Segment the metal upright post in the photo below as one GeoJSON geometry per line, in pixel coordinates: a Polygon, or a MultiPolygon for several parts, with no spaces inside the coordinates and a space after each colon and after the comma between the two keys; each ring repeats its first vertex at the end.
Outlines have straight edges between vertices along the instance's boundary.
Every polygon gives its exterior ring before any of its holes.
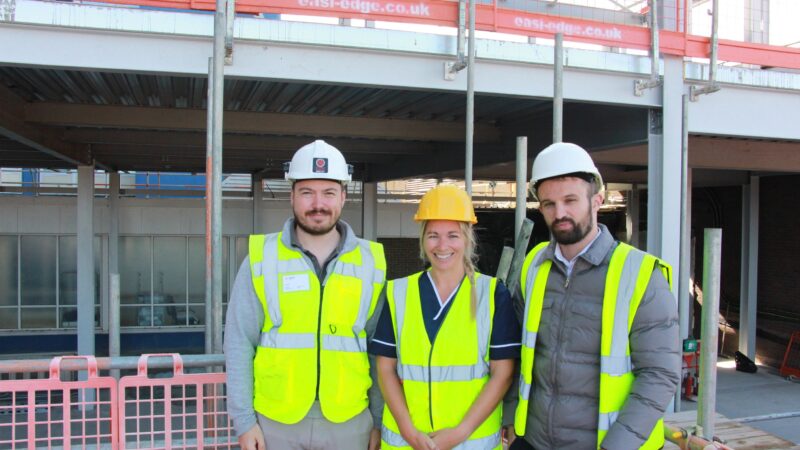
{"type": "MultiPolygon", "coordinates": [[[[687,95],[682,95],[682,101],[683,111],[682,115],[683,123],[682,127],[681,184],[681,202],[680,207],[681,211],[680,234],[680,259],[678,285],[678,302],[680,337],[681,342],[689,337],[689,328],[688,311],[690,306],[689,301],[689,248],[691,237],[691,216],[689,206],[689,199],[691,195],[691,186],[689,180],[688,153],[688,107],[689,99],[687,95]]],[[[679,388],[675,395],[675,411],[681,411],[681,393],[679,388]]]]}
{"type": "Polygon", "coordinates": [[[213,353],[222,353],[222,219],[222,153],[223,131],[223,107],[225,47],[225,40],[227,28],[226,14],[227,8],[225,0],[216,0],[213,64],[213,112],[212,185],[212,214],[211,227],[212,241],[212,323],[213,353]]]}
{"type": "Polygon", "coordinates": [[[472,196],[473,158],[474,120],[474,76],[475,56],[476,52],[475,45],[475,28],[476,0],[470,0],[469,11],[469,31],[467,79],[466,129],[465,170],[465,187],[468,194],[472,196]]]}
{"type": "Polygon", "coordinates": [[[94,166],[78,166],[77,226],[77,316],[77,350],[79,355],[94,355],[95,351],[95,289],[93,213],[94,195],[94,166]]]}
{"type": "Polygon", "coordinates": [[[562,142],[563,138],[563,33],[556,33],[555,37],[554,58],[554,83],[553,106],[553,143],[562,142]]]}
{"type": "Polygon", "coordinates": [[[213,182],[212,168],[213,161],[214,107],[213,83],[214,75],[213,56],[209,61],[209,70],[207,95],[206,172],[206,191],[205,200],[206,224],[205,243],[206,267],[205,276],[205,354],[213,354],[212,295],[213,278],[212,263],[212,240],[213,182]]]}
{"type": "MultiPolygon", "coordinates": [[[[120,357],[120,277],[118,273],[110,273],[110,280],[109,313],[109,358],[120,357]]],[[[110,375],[119,380],[120,373],[118,369],[113,369],[110,375]]]]}
{"type": "Polygon", "coordinates": [[[698,425],[697,434],[709,440],[713,440],[715,429],[716,371],[719,321],[718,317],[719,313],[721,253],[721,244],[722,230],[717,228],[705,229],[704,238],[703,299],[701,321],[701,340],[699,400],[697,417],[698,425]]]}
{"type": "Polygon", "coordinates": [[[518,238],[523,222],[526,217],[527,207],[527,136],[518,136],[516,140],[516,197],[515,220],[514,234],[515,240],[518,238]]]}
{"type": "Polygon", "coordinates": [[[716,82],[716,72],[718,49],[718,34],[719,12],[719,4],[718,0],[712,0],[712,18],[711,41],[709,68],[709,82],[706,86],[699,88],[693,85],[690,89],[690,98],[692,101],[696,101],[700,95],[714,93],[720,89],[716,82]]]}
{"type": "Polygon", "coordinates": [[[662,84],[659,75],[659,70],[660,48],[659,37],[658,4],[657,0],[650,0],[650,10],[649,21],[651,36],[650,54],[651,64],[651,72],[649,80],[634,80],[634,94],[641,97],[646,89],[658,87],[662,84]]]}

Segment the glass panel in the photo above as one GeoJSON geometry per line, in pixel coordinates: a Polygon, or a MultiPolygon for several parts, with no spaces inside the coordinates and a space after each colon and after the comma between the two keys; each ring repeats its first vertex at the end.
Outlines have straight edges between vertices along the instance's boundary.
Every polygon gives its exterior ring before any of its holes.
{"type": "MultiPolygon", "coordinates": [[[[0,306],[16,306],[18,303],[18,263],[17,236],[0,236],[0,306]]],[[[13,316],[13,328],[16,328],[16,310],[12,312],[8,310],[3,310],[0,314],[13,316]]],[[[5,328],[4,323],[4,318],[0,318],[0,327],[5,328]]]]}
{"type": "Polygon", "coordinates": [[[21,310],[21,328],[56,328],[56,308],[23,308],[21,310]]]}
{"type": "MultiPolygon", "coordinates": [[[[196,303],[201,304],[199,308],[193,308],[197,311],[202,310],[205,302],[205,237],[189,237],[188,240],[188,299],[189,303],[196,303]]],[[[202,317],[205,311],[202,311],[200,316],[197,316],[199,323],[202,323],[202,317]]]]}
{"type": "Polygon", "coordinates": [[[150,317],[150,306],[121,306],[120,311],[120,325],[125,327],[136,326],[151,326],[150,317]]]}
{"type": "MultiPolygon", "coordinates": [[[[189,250],[189,295],[188,299],[189,303],[196,303],[200,305],[191,307],[194,313],[198,324],[204,324],[205,284],[205,237],[190,237],[188,240],[189,250]]],[[[229,241],[229,237],[222,237],[222,291],[223,303],[227,303],[229,286],[229,264],[230,258],[229,241]]]]}
{"type": "MultiPolygon", "coordinates": [[[[75,305],[77,300],[77,236],[61,236],[58,238],[59,252],[59,305],[75,305]]],[[[100,295],[102,259],[102,242],[100,236],[95,236],[93,243],[93,254],[95,277],[95,304],[100,305],[100,295]]]]}
{"type": "Polygon", "coordinates": [[[119,247],[120,291],[120,303],[125,304],[150,304],[151,300],[151,241],[150,237],[126,236],[120,238],[119,247]]]}
{"type": "Polygon", "coordinates": [[[76,236],[59,236],[59,304],[64,305],[76,305],[77,299],[77,240],[76,236]]]}
{"type": "MultiPolygon", "coordinates": [[[[186,301],[186,237],[154,237],[154,270],[155,282],[153,298],[154,305],[169,305],[180,304],[185,305],[186,301]]],[[[179,325],[184,325],[186,321],[186,309],[173,306],[156,306],[154,313],[154,325],[158,326],[179,325]]]]}
{"type": "Polygon", "coordinates": [[[65,308],[60,308],[59,320],[60,322],[59,326],[62,328],[77,328],[77,308],[73,307],[67,307],[65,308]]]}
{"type": "Polygon", "coordinates": [[[193,314],[196,319],[195,325],[205,325],[205,305],[197,305],[190,308],[193,314]]]}
{"type": "Polygon", "coordinates": [[[17,307],[11,308],[0,308],[0,329],[17,329],[17,307]]]}
{"type": "MultiPolygon", "coordinates": [[[[58,314],[59,326],[61,328],[77,328],[77,307],[61,307],[58,314]]],[[[98,327],[100,326],[100,310],[99,306],[94,308],[95,312],[95,326],[98,327]]]]}
{"type": "MultiPolygon", "coordinates": [[[[56,248],[57,242],[55,236],[22,236],[20,245],[21,265],[21,284],[22,294],[21,301],[22,305],[56,305],[56,248]]],[[[50,315],[55,319],[55,313],[51,310],[50,315]]]]}

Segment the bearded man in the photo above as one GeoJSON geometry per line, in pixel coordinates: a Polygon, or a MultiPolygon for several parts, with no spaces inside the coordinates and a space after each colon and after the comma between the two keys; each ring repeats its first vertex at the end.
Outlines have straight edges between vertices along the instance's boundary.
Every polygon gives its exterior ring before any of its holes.
{"type": "Polygon", "coordinates": [[[305,450],[376,449],[380,438],[380,404],[370,409],[370,398],[381,398],[372,377],[367,352],[367,321],[372,317],[385,281],[386,262],[381,244],[357,238],[350,226],[340,219],[346,196],[345,186],[351,179],[351,169],[338,149],[320,139],[299,149],[286,166],[286,179],[292,181],[291,202],[293,214],[279,233],[250,235],[248,255],[237,274],[226,316],[224,348],[226,362],[228,408],[241,448],[245,450],[305,450]]]}

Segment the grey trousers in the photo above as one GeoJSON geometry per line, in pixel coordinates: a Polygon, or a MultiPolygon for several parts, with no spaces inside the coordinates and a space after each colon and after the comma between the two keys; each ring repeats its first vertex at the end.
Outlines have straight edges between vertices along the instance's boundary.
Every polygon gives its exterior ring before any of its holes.
{"type": "Polygon", "coordinates": [[[314,402],[313,406],[305,418],[296,424],[288,425],[271,420],[260,414],[257,414],[258,423],[263,432],[266,444],[267,450],[364,450],[368,448],[370,432],[373,426],[373,420],[368,408],[344,423],[332,423],[323,416],[318,402],[314,402]]]}

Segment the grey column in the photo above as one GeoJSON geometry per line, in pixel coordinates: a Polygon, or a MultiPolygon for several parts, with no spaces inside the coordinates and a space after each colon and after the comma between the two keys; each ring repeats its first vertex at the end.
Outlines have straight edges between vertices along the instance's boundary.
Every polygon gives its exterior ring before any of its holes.
{"type": "Polygon", "coordinates": [[[628,193],[626,222],[627,238],[628,244],[638,248],[640,247],[639,241],[640,203],[640,190],[638,186],[634,184],[628,193]]]}
{"type": "Polygon", "coordinates": [[[661,110],[651,110],[648,152],[648,212],[647,251],[661,258],[671,265],[674,273],[679,273],[680,265],[679,243],[680,239],[680,216],[682,121],[683,69],[683,58],[664,55],[664,66],[663,101],[661,110]]]}
{"type": "MultiPolygon", "coordinates": [[[[109,218],[108,241],[108,260],[107,264],[109,276],[108,309],[109,356],[115,357],[120,355],[120,345],[119,324],[120,320],[119,263],[118,251],[119,237],[119,208],[120,174],[112,171],[109,175],[109,187],[108,200],[109,218]]],[[[119,371],[111,373],[118,379],[119,371]]]]}
{"type": "Polygon", "coordinates": [[[265,232],[261,228],[260,217],[263,198],[263,174],[253,174],[252,179],[253,202],[252,215],[252,233],[257,234],[265,232]]]}
{"type": "Polygon", "coordinates": [[[743,192],[741,256],[740,301],[739,351],[754,360],[756,355],[756,334],[758,267],[759,204],[760,176],[751,176],[749,185],[743,186],[743,192]]]}
{"type": "Polygon", "coordinates": [[[94,355],[95,351],[94,341],[95,337],[95,281],[93,245],[94,241],[93,216],[94,184],[94,166],[78,166],[77,228],[77,298],[78,321],[77,325],[78,339],[78,346],[77,350],[79,355],[94,355]]]}
{"type": "Polygon", "coordinates": [[[110,274],[119,273],[118,247],[119,239],[119,203],[120,181],[120,174],[117,172],[111,172],[109,175],[109,192],[108,197],[109,219],[108,242],[108,270],[110,274]]]}
{"type": "Polygon", "coordinates": [[[363,195],[362,200],[362,238],[369,240],[376,241],[378,236],[377,229],[377,208],[378,204],[377,183],[371,182],[362,184],[362,191],[363,195]]]}

